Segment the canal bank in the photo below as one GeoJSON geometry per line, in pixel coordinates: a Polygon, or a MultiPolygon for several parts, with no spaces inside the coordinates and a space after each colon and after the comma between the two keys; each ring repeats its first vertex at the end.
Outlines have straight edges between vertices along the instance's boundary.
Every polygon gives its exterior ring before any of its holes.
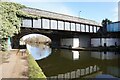
{"type": "Polygon", "coordinates": [[[3,80],[6,78],[8,79],[13,78],[17,79],[18,78],[22,78],[23,80],[27,80],[28,78],[28,67],[27,56],[16,55],[17,50],[16,52],[16,50],[12,50],[10,51],[4,52],[0,51],[0,55],[2,55],[2,61],[1,59],[2,62],[0,64],[0,70],[1,72],[0,79],[4,79],[3,80]]]}
{"type": "Polygon", "coordinates": [[[41,66],[38,66],[38,65],[32,56],[29,54],[28,57],[29,69],[28,73],[29,71],[29,75],[28,75],[30,80],[32,80],[38,78],[44,80],[46,80],[46,77],[42,71],[43,70],[39,67],[41,66]]]}
{"type": "Polygon", "coordinates": [[[6,77],[7,79],[11,78],[23,80],[29,80],[27,79],[32,80],[38,78],[45,80],[46,80],[46,77],[39,66],[38,66],[36,62],[30,54],[28,54],[28,52],[23,53],[25,54],[24,56],[20,50],[19,53],[17,49],[14,50],[6,51],[7,52],[0,51],[0,60],[1,58],[0,63],[0,79],[3,79],[4,80],[6,77]]]}
{"type": "Polygon", "coordinates": [[[119,52],[120,50],[120,46],[114,47],[115,46],[107,47],[94,47],[84,48],[78,47],[74,48],[70,47],[64,47],[62,46],[59,48],[64,49],[74,50],[85,51],[108,51],[115,52],[113,51],[119,52]]]}

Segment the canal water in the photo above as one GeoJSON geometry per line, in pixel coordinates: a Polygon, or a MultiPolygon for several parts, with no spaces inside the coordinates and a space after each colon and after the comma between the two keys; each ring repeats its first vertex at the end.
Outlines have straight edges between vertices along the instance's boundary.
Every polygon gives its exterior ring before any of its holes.
{"type": "Polygon", "coordinates": [[[103,77],[101,78],[110,77],[108,78],[115,77],[120,77],[120,68],[119,63],[120,59],[119,54],[120,56],[120,52],[102,52],[84,51],[76,51],[64,49],[53,49],[48,46],[44,45],[37,46],[33,46],[27,45],[27,48],[38,64],[42,69],[44,73],[47,77],[58,78],[71,78],[88,77],[95,78],[103,77]]]}

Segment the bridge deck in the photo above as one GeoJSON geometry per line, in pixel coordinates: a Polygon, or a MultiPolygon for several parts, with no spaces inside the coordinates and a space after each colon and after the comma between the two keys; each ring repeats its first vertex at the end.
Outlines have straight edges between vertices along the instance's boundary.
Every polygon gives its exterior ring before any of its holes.
{"type": "Polygon", "coordinates": [[[102,25],[92,20],[90,20],[82,18],[72,16],[58,13],[47,11],[33,8],[26,7],[28,8],[25,8],[22,10],[31,14],[36,15],[43,17],[56,19],[68,21],[79,23],[88,24],[93,25],[100,26],[102,25]]]}
{"type": "Polygon", "coordinates": [[[92,20],[85,19],[72,16],[61,14],[56,13],[42,10],[31,8],[25,8],[22,10],[30,14],[40,16],[40,17],[41,18],[37,19],[23,18],[22,22],[22,26],[20,27],[34,28],[45,29],[60,30],[69,31],[84,32],[91,33],[95,33],[100,29],[101,25],[98,23],[92,20]]]}

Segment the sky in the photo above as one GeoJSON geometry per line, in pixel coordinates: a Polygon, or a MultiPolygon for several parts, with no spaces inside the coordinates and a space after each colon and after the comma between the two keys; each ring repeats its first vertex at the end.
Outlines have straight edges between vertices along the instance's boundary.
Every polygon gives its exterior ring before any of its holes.
{"type": "Polygon", "coordinates": [[[109,1],[107,0],[106,1],[104,0],[103,1],[101,0],[101,2],[98,1],[98,2],[86,0],[82,1],[83,0],[79,1],[81,0],[78,1],[74,0],[70,1],[72,0],[64,1],[66,0],[62,1],[56,1],[58,0],[54,1],[55,0],[50,1],[42,0],[43,1],[39,0],[10,0],[18,3],[20,3],[29,7],[36,8],[49,11],[60,13],[69,15],[83,18],[87,19],[94,20],[97,22],[101,23],[102,20],[106,18],[107,18],[114,22],[118,21],[118,1],[114,1],[114,2],[110,0],[109,1]]]}

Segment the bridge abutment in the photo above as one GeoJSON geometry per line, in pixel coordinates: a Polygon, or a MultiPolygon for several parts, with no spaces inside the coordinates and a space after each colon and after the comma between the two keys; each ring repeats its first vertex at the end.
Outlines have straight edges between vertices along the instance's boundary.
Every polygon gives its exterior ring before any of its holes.
{"type": "Polygon", "coordinates": [[[61,46],[66,47],[74,48],[81,47],[90,47],[90,43],[92,43],[90,41],[91,39],[89,35],[79,35],[78,37],[72,38],[63,38],[59,41],[61,41],[61,46]]]}

